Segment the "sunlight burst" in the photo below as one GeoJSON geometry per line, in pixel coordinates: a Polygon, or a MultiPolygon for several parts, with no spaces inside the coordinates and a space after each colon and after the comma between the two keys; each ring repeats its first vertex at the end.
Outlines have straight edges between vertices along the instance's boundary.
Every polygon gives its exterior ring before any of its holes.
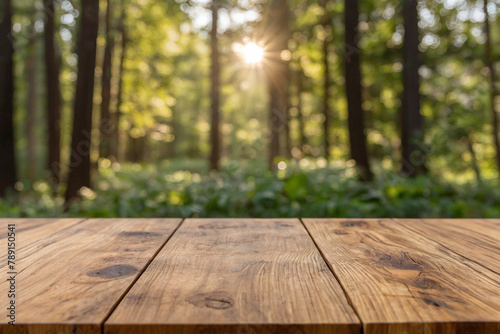
{"type": "Polygon", "coordinates": [[[250,64],[253,64],[258,63],[262,60],[264,53],[264,52],[263,48],[252,42],[249,42],[243,46],[242,53],[246,62],[250,64]]]}

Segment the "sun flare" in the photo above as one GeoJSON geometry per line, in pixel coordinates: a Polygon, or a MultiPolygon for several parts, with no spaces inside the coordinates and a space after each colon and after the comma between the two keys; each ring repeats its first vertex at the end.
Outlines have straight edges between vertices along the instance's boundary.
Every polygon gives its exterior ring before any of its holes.
{"type": "Polygon", "coordinates": [[[244,45],[243,44],[242,53],[245,60],[248,64],[255,64],[260,62],[263,58],[264,52],[263,48],[252,42],[250,42],[244,45]]]}

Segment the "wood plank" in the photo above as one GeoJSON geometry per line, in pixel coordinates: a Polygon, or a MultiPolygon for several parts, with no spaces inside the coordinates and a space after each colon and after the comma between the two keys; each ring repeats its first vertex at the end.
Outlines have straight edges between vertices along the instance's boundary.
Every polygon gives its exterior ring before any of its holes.
{"type": "MultiPolygon", "coordinates": [[[[15,224],[16,228],[16,243],[19,247],[22,243],[23,247],[17,248],[17,258],[25,258],[38,249],[42,244],[35,241],[46,240],[52,235],[62,230],[73,227],[85,220],[81,218],[69,218],[57,219],[39,218],[35,219],[17,218],[12,219],[2,218],[0,220],[0,245],[1,249],[7,249],[7,228],[8,224],[15,224]]],[[[0,269],[5,272],[4,268],[7,264],[7,251],[3,252],[0,252],[0,269]]]]}
{"type": "Polygon", "coordinates": [[[349,305],[341,288],[298,219],[257,220],[253,219],[187,219],[158,255],[105,323],[105,333],[325,333],[359,333],[361,327],[355,314],[349,305]]]}
{"type": "Polygon", "coordinates": [[[500,275],[500,219],[423,219],[396,219],[396,221],[409,229],[413,230],[422,235],[437,242],[441,245],[491,270],[500,275]]]}
{"type": "MultiPolygon", "coordinates": [[[[17,270],[16,319],[16,327],[6,325],[5,319],[0,326],[0,333],[22,332],[35,333],[101,333],[103,322],[140,273],[159,250],[180,223],[181,219],[89,219],[73,225],[65,221],[66,227],[61,226],[57,232],[53,233],[55,222],[47,222],[47,231],[43,229],[44,224],[28,221],[27,226],[37,228],[27,229],[21,224],[17,224],[18,250],[17,270]]],[[[0,283],[0,291],[8,291],[8,283],[4,279],[0,283]]],[[[2,263],[2,272],[6,272],[5,263],[2,263]]],[[[1,297],[8,298],[4,292],[1,297]]]]}
{"type": "Polygon", "coordinates": [[[457,254],[401,224],[389,219],[368,220],[324,219],[303,219],[305,225],[348,295],[364,326],[364,332],[368,334],[379,333],[500,333],[500,276],[473,261],[457,254]]]}
{"type": "Polygon", "coordinates": [[[0,240],[7,238],[7,224],[16,224],[16,232],[22,233],[23,243],[28,244],[42,237],[46,237],[63,229],[70,227],[83,221],[85,219],[79,218],[63,218],[59,219],[55,218],[37,218],[33,219],[21,218],[0,218],[0,226],[2,229],[0,232],[0,240]]]}

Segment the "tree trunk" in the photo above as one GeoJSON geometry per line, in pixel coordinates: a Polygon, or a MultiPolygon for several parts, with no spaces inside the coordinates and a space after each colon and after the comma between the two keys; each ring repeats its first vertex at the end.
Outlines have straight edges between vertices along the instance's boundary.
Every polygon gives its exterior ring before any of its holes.
{"type": "Polygon", "coordinates": [[[177,138],[179,130],[180,125],[177,121],[177,111],[175,106],[171,108],[172,112],[172,114],[170,122],[171,130],[170,134],[174,136],[174,140],[168,143],[170,144],[168,144],[167,157],[174,159],[173,158],[177,157],[177,146],[178,140],[177,138]]]}
{"type": "Polygon", "coordinates": [[[113,36],[111,30],[111,1],[107,0],[106,16],[105,21],[105,29],[106,43],[104,53],[102,69],[101,94],[101,100],[100,131],[101,135],[100,144],[100,156],[107,158],[111,156],[111,145],[113,128],[116,126],[111,118],[110,112],[111,90],[112,64],[112,60],[114,44],[113,36]]]}
{"type": "Polygon", "coordinates": [[[401,143],[402,147],[402,164],[401,169],[403,174],[412,177],[425,173],[424,160],[424,152],[418,146],[416,142],[420,137],[422,130],[422,117],[420,113],[419,71],[420,62],[419,58],[418,15],[417,8],[418,0],[403,0],[403,12],[405,33],[404,37],[403,52],[403,91],[401,115],[402,127],[401,143]]]}
{"type": "Polygon", "coordinates": [[[473,170],[477,181],[479,185],[482,181],[480,170],[478,163],[476,154],[473,145],[473,140],[471,135],[469,134],[468,133],[465,137],[466,142],[468,151],[471,156],[471,166],[473,170]]]}
{"type": "Polygon", "coordinates": [[[287,0],[273,0],[271,5],[268,24],[267,34],[271,38],[268,44],[267,52],[270,61],[266,65],[265,69],[267,73],[270,101],[269,125],[270,127],[270,141],[268,163],[270,169],[275,170],[276,166],[273,160],[279,155],[280,149],[280,134],[286,128],[285,124],[286,120],[287,80],[288,76],[288,62],[282,59],[281,55],[284,50],[288,50],[289,28],[289,17],[287,0]]]}
{"type": "Polygon", "coordinates": [[[368,181],[373,178],[368,157],[367,144],[364,121],[364,112],[362,106],[362,91],[360,61],[360,51],[358,45],[358,23],[359,17],[358,0],[345,0],[345,83],[348,107],[348,120],[349,136],[351,151],[351,158],[355,160],[359,174],[360,181],[368,181]]]}
{"type": "Polygon", "coordinates": [[[124,159],[120,150],[120,129],[119,127],[121,115],[121,107],[123,99],[123,84],[124,62],[126,57],[127,37],[125,22],[126,14],[124,1],[122,0],[121,5],[121,14],[119,28],[120,26],[121,46],[121,53],[119,62],[118,75],[118,87],[116,101],[116,109],[111,118],[113,124],[111,136],[110,155],[114,157],[118,161],[124,159]]]}
{"type": "Polygon", "coordinates": [[[127,139],[128,144],[126,148],[126,152],[125,157],[126,157],[126,161],[131,162],[136,162],[136,142],[134,138],[129,135],[127,136],[128,140],[127,139]]]}
{"type": "Polygon", "coordinates": [[[273,170],[277,167],[276,166],[274,161],[275,157],[279,156],[279,151],[280,147],[279,136],[280,132],[283,127],[283,112],[284,104],[282,100],[282,97],[278,89],[271,83],[270,92],[270,140],[269,157],[268,164],[270,169],[273,170]]]}
{"type": "MultiPolygon", "coordinates": [[[[36,33],[29,39],[29,43],[27,48],[29,54],[26,66],[28,89],[26,124],[26,136],[27,148],[26,152],[27,156],[27,175],[30,180],[35,180],[37,176],[37,171],[36,164],[37,166],[36,151],[36,129],[35,125],[36,121],[37,93],[37,42],[36,33]]],[[[35,18],[33,16],[33,23],[35,18]]]]}
{"type": "Polygon", "coordinates": [[[144,136],[136,138],[129,136],[128,157],[128,161],[135,163],[143,162],[145,160],[146,142],[146,137],[144,136]]]}
{"type": "Polygon", "coordinates": [[[78,75],[76,87],[72,138],[70,164],[67,188],[65,198],[67,202],[70,200],[78,197],[78,191],[83,187],[91,187],[90,180],[90,156],[94,81],[94,77],[96,57],[96,41],[98,29],[99,7],[99,0],[82,0],[81,5],[81,24],[79,34],[77,54],[78,56],[78,75]]]}
{"type": "Polygon", "coordinates": [[[323,109],[324,121],[323,125],[324,139],[324,158],[329,161],[330,158],[330,130],[329,132],[330,124],[330,107],[329,103],[330,97],[331,80],[330,77],[329,54],[329,48],[331,40],[331,29],[330,16],[328,15],[327,8],[328,0],[321,0],[319,4],[323,7],[324,13],[321,20],[324,31],[324,37],[322,45],[323,56],[324,76],[323,88],[324,92],[323,99],[323,109]]]}
{"type": "Polygon", "coordinates": [[[48,142],[48,148],[47,167],[51,172],[56,182],[60,181],[60,153],[61,131],[60,127],[61,109],[61,97],[59,77],[60,72],[59,61],[56,55],[55,35],[55,25],[54,21],[55,13],[54,0],[43,0],[44,10],[46,16],[44,38],[44,58],[46,71],[47,99],[48,142]]]}
{"type": "Polygon", "coordinates": [[[303,82],[303,78],[304,76],[301,68],[296,72],[297,78],[296,76],[297,84],[297,115],[298,119],[299,137],[299,147],[303,157],[305,155],[304,148],[307,143],[305,132],[305,121],[302,108],[302,102],[303,82]]]}
{"type": "Polygon", "coordinates": [[[287,89],[286,96],[285,118],[285,142],[284,153],[285,157],[290,158],[291,158],[291,152],[292,148],[291,137],[290,120],[291,120],[290,110],[292,106],[291,103],[290,98],[289,89],[287,89]]]}
{"type": "Polygon", "coordinates": [[[484,28],[486,38],[485,51],[485,59],[486,65],[489,69],[490,75],[490,104],[491,106],[493,138],[496,154],[495,161],[497,168],[500,174],[500,144],[498,118],[498,114],[495,108],[495,100],[497,93],[495,83],[496,85],[496,76],[492,53],[491,33],[490,30],[489,17],[487,9],[488,0],[484,0],[485,25],[484,28]]]}
{"type": "Polygon", "coordinates": [[[211,137],[210,169],[215,170],[219,170],[220,150],[220,132],[219,128],[220,118],[219,106],[220,74],[219,54],[218,45],[217,29],[218,23],[218,14],[219,4],[218,0],[213,0],[211,9],[212,13],[212,28],[210,33],[212,54],[211,55],[211,137]]]}
{"type": "Polygon", "coordinates": [[[13,99],[14,88],[13,81],[13,55],[14,51],[13,46],[13,40],[11,32],[12,20],[11,0],[3,0],[0,13],[2,14],[0,25],[0,120],[0,153],[0,196],[3,196],[12,189],[17,180],[15,157],[15,152],[13,114],[14,114],[13,99]]]}

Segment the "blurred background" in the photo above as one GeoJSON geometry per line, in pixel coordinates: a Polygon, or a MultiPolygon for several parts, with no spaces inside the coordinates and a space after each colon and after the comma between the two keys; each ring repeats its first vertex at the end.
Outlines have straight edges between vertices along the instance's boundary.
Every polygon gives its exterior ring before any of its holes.
{"type": "Polygon", "coordinates": [[[48,216],[135,217],[500,217],[500,149],[498,128],[500,53],[500,0],[492,0],[158,0],[0,0],[0,217],[44,217],[48,216]]]}

